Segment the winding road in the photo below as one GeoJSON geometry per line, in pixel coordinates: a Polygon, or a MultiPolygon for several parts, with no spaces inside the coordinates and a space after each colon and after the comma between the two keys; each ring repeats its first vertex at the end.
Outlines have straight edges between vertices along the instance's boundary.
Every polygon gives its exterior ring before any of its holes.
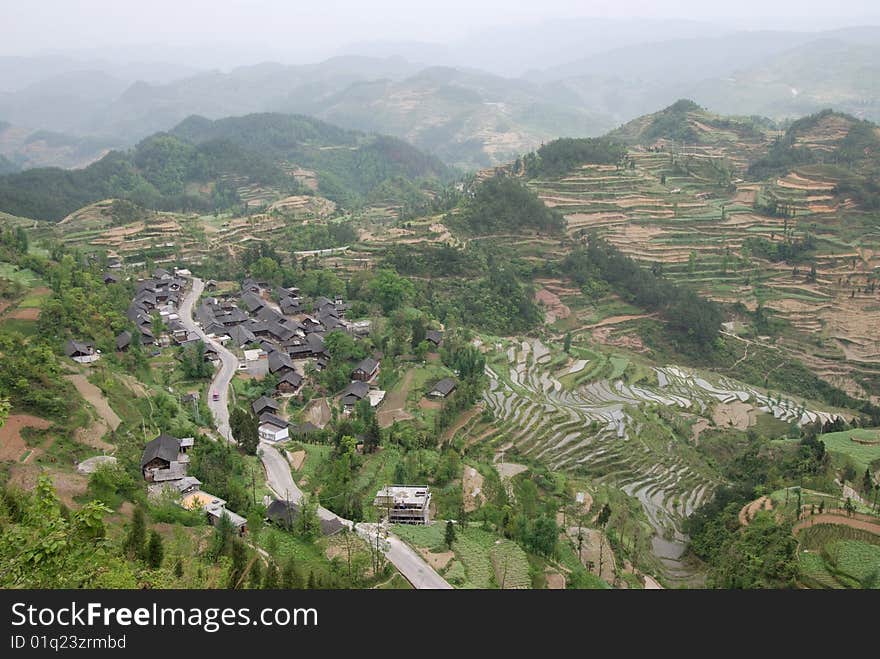
{"type": "MultiPolygon", "coordinates": [[[[199,278],[191,277],[191,286],[180,305],[179,312],[180,321],[188,331],[194,332],[208,345],[214,348],[221,359],[221,367],[216,373],[212,382],[211,392],[219,392],[218,400],[213,400],[213,395],[209,395],[208,404],[219,432],[224,439],[234,443],[229,424],[229,387],[238,367],[239,359],[221,344],[208,337],[194,320],[192,310],[204,289],[204,282],[199,278]]],[[[387,533],[380,544],[388,559],[416,589],[451,589],[452,587],[409,546],[391,533],[387,533]]],[[[267,474],[267,485],[279,499],[285,499],[298,504],[304,495],[293,479],[288,461],[274,446],[261,440],[258,452],[267,474]]],[[[360,523],[356,524],[337,515],[324,507],[319,507],[318,516],[323,520],[337,519],[348,528],[352,528],[367,541],[376,539],[376,524],[360,523]]]]}

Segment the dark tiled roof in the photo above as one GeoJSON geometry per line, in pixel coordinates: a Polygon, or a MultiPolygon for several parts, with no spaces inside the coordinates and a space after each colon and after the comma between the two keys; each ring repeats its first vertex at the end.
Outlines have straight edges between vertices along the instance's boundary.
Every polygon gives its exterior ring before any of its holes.
{"type": "Polygon", "coordinates": [[[284,368],[294,370],[294,366],[288,355],[277,350],[270,353],[268,357],[269,367],[269,372],[274,373],[284,368]]]}
{"type": "Polygon", "coordinates": [[[65,354],[71,357],[78,354],[82,354],[89,355],[95,353],[92,344],[73,340],[69,340],[65,346],[65,354]]]}
{"type": "Polygon", "coordinates": [[[277,411],[279,408],[278,404],[273,399],[266,396],[262,396],[252,403],[252,408],[255,414],[260,414],[266,410],[277,411]]]}
{"type": "Polygon", "coordinates": [[[430,393],[438,393],[443,396],[447,395],[455,389],[457,385],[454,379],[450,378],[444,378],[437,382],[432,389],[430,393]]]}
{"type": "Polygon", "coordinates": [[[260,424],[270,424],[277,427],[281,428],[285,428],[289,427],[289,423],[283,419],[274,414],[270,412],[263,412],[259,418],[260,424]]]}
{"type": "Polygon", "coordinates": [[[359,400],[367,396],[369,390],[369,386],[366,382],[356,381],[357,382],[352,382],[343,390],[342,395],[343,397],[352,396],[359,400]]]}
{"type": "Polygon", "coordinates": [[[131,344],[132,334],[128,331],[124,331],[116,337],[116,344],[117,350],[121,350],[127,347],[131,344]]]}
{"type": "Polygon", "coordinates": [[[355,369],[355,373],[359,371],[368,374],[372,373],[378,365],[377,361],[371,358],[366,358],[360,362],[355,369]]]}
{"type": "Polygon", "coordinates": [[[169,435],[161,434],[145,446],[141,461],[141,468],[157,457],[170,463],[176,461],[179,453],[179,440],[169,435]]]}

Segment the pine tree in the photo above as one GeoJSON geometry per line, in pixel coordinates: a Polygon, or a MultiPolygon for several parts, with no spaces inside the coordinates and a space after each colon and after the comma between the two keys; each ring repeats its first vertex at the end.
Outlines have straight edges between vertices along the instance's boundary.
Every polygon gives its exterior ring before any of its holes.
{"type": "Polygon", "coordinates": [[[862,487],[863,485],[863,492],[866,494],[870,494],[873,489],[873,482],[870,470],[870,468],[866,468],[865,475],[864,473],[862,487]]]}
{"type": "Polygon", "coordinates": [[[146,543],[146,526],[144,512],[141,506],[136,506],[132,515],[132,523],[124,543],[124,549],[127,555],[131,558],[137,558],[144,559],[146,556],[145,541],[146,543]]]}
{"type": "Polygon", "coordinates": [[[449,519],[446,523],[445,532],[445,543],[450,551],[454,542],[456,538],[456,534],[453,522],[449,519]]]}
{"type": "Polygon", "coordinates": [[[569,354],[570,352],[572,340],[571,332],[567,332],[565,335],[563,348],[565,353],[569,354]]]}
{"type": "Polygon", "coordinates": [[[275,565],[274,561],[270,561],[265,573],[263,581],[263,589],[278,589],[279,585],[279,577],[277,568],[275,565]]]}
{"type": "Polygon", "coordinates": [[[232,565],[230,569],[227,587],[231,589],[236,589],[240,588],[247,561],[247,550],[243,542],[235,537],[232,542],[231,549],[232,565]]]}
{"type": "Polygon", "coordinates": [[[251,566],[248,577],[249,589],[257,589],[261,588],[262,578],[261,560],[257,557],[254,560],[251,566]]]}
{"type": "Polygon", "coordinates": [[[147,551],[147,562],[150,567],[154,569],[160,568],[164,558],[164,549],[162,539],[160,535],[155,530],[151,530],[150,535],[149,543],[147,551]]]}
{"type": "Polygon", "coordinates": [[[175,577],[179,579],[184,576],[184,572],[183,563],[179,557],[175,564],[174,571],[175,577]]]}
{"type": "Polygon", "coordinates": [[[285,589],[302,589],[304,584],[302,578],[296,566],[294,561],[291,557],[286,563],[282,572],[281,583],[281,587],[285,589]]]}

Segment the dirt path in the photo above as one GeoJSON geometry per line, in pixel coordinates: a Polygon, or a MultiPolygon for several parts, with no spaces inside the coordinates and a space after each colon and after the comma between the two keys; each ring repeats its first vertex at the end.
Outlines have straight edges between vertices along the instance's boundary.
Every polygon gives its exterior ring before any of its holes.
{"type": "Polygon", "coordinates": [[[102,440],[109,430],[114,430],[120,425],[121,421],[117,414],[113,411],[100,389],[91,383],[81,374],[64,376],[72,382],[82,397],[93,406],[99,416],[89,427],[76,429],[76,437],[77,441],[103,451],[114,451],[116,447],[102,440]]]}
{"type": "Polygon", "coordinates": [[[399,421],[413,419],[412,415],[404,410],[409,393],[414,374],[412,370],[408,370],[399,384],[390,392],[386,396],[383,402],[381,410],[377,413],[377,417],[380,427],[385,428],[390,427],[395,420],[399,421]]]}
{"type": "Polygon", "coordinates": [[[654,578],[649,575],[644,575],[645,585],[645,590],[660,590],[664,587],[658,583],[654,578]]]}
{"type": "Polygon", "coordinates": [[[439,443],[441,446],[452,439],[459,430],[463,427],[475,416],[483,412],[485,408],[479,403],[460,415],[454,423],[442,433],[439,443]]]}
{"type": "Polygon", "coordinates": [[[50,421],[27,414],[13,414],[8,417],[5,423],[0,429],[0,461],[18,461],[28,448],[21,435],[21,429],[28,427],[46,429],[53,425],[50,421]]]}
{"type": "Polygon", "coordinates": [[[767,496],[763,496],[747,504],[741,509],[738,515],[739,522],[743,526],[747,526],[750,522],[760,510],[772,510],[773,507],[771,499],[767,496]]]}
{"type": "Polygon", "coordinates": [[[833,524],[847,526],[851,528],[864,530],[875,534],[880,535],[880,520],[876,521],[869,521],[862,516],[858,518],[854,517],[849,517],[844,514],[822,513],[821,514],[811,515],[806,518],[801,520],[794,525],[792,531],[795,536],[802,529],[818,524],[833,524]]]}
{"type": "Polygon", "coordinates": [[[584,326],[578,329],[580,330],[589,330],[622,323],[633,320],[655,317],[658,314],[642,314],[638,315],[627,315],[613,316],[602,320],[594,324],[584,326]]]}

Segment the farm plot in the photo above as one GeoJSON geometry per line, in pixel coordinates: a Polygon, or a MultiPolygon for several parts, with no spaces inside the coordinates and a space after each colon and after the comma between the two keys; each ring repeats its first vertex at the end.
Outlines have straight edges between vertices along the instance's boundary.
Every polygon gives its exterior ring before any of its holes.
{"type": "Polygon", "coordinates": [[[776,398],[727,378],[706,375],[674,366],[653,369],[657,384],[629,384],[620,378],[622,364],[613,365],[613,376],[582,383],[571,389],[564,387],[551,363],[549,348],[535,340],[510,344],[486,367],[490,385],[484,396],[485,403],[496,419],[494,431],[481,441],[509,446],[523,456],[546,463],[552,469],[585,473],[614,484],[640,500],[656,530],[673,530],[709,496],[718,482],[716,473],[702,459],[685,438],[677,437],[659,423],[651,409],[662,407],[706,415],[718,404],[742,403],[786,421],[801,423],[835,418],[834,413],[808,410],[799,402],[780,396],[776,398]]]}

